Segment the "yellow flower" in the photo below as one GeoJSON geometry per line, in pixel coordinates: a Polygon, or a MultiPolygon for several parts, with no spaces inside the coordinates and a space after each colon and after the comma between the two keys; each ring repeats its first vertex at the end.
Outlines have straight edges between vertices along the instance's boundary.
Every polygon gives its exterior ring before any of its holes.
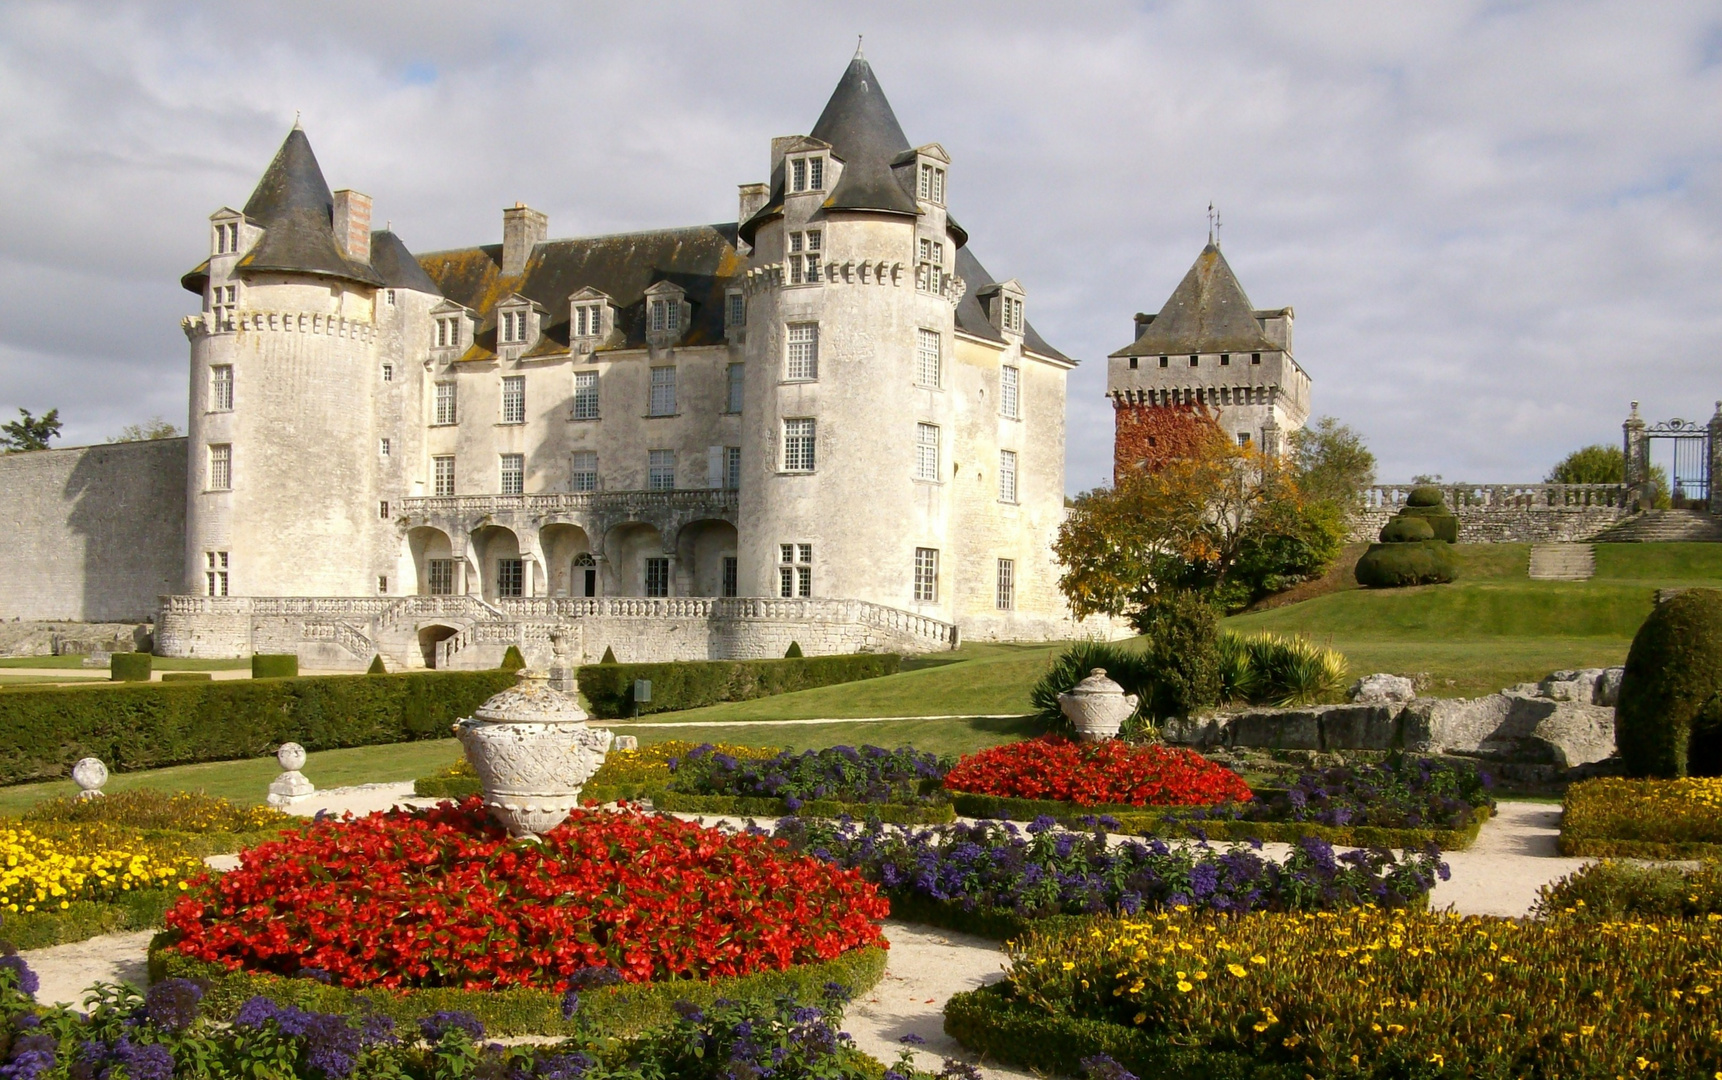
{"type": "Polygon", "coordinates": [[[1244,977],[1247,973],[1246,969],[1241,965],[1235,963],[1227,964],[1227,971],[1236,977],[1244,977]]]}
{"type": "Polygon", "coordinates": [[[1176,985],[1178,990],[1183,993],[1187,993],[1194,989],[1193,984],[1187,981],[1181,980],[1176,985]]]}

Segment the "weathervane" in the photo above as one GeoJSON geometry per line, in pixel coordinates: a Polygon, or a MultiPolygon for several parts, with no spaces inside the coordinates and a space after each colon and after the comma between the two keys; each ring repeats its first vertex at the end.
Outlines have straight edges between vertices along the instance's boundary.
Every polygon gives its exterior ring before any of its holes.
{"type": "Polygon", "coordinates": [[[1209,244],[1218,248],[1220,231],[1222,226],[1221,215],[1211,200],[1208,206],[1209,240],[1209,244]]]}

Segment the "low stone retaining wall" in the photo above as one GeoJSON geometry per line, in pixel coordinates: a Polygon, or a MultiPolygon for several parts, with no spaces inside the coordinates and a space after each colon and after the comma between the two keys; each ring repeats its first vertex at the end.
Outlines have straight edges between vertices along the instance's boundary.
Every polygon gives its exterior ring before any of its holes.
{"type": "MultiPolygon", "coordinates": [[[[1440,485],[1446,504],[1459,519],[1459,541],[1463,543],[1562,542],[1586,540],[1626,517],[1631,510],[1624,485],[1481,485],[1440,485]]],[[[1368,490],[1364,508],[1354,515],[1350,539],[1354,542],[1374,542],[1386,521],[1400,512],[1413,485],[1377,485],[1368,490]]]]}

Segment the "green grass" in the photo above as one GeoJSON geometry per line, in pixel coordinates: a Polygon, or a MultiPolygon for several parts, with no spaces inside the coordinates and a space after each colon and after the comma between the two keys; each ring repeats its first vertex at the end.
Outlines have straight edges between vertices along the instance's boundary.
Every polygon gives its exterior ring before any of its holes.
{"type": "Polygon", "coordinates": [[[1600,544],[1595,546],[1596,579],[1646,581],[1660,587],[1683,585],[1722,586],[1722,544],[1704,543],[1659,543],[1655,544],[1600,544]]]}
{"type": "MultiPolygon", "coordinates": [[[[160,657],[152,657],[152,669],[156,671],[209,671],[250,669],[250,658],[232,659],[211,659],[160,657]]],[[[0,657],[0,668],[103,670],[83,668],[84,657],[80,655],[55,656],[0,657]]]]}

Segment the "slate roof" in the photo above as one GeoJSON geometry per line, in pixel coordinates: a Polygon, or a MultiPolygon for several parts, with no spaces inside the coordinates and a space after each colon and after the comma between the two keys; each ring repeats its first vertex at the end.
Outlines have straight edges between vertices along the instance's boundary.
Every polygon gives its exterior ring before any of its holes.
{"type": "MultiPolygon", "coordinates": [[[[1001,332],[991,324],[977,294],[986,286],[996,283],[969,248],[965,246],[956,251],[956,274],[965,281],[966,290],[956,310],[956,329],[971,335],[1003,344],[1005,340],[1001,332]]],[[[1023,347],[1027,351],[1071,363],[1077,363],[1048,344],[1025,319],[1023,347]]]]}
{"type": "Polygon", "coordinates": [[[442,295],[438,287],[425,272],[415,256],[411,253],[397,235],[388,229],[372,232],[371,243],[371,264],[386,286],[399,289],[406,289],[436,295],[442,295]]]}
{"type": "Polygon", "coordinates": [[[544,241],[535,246],[521,275],[503,277],[500,244],[422,254],[416,261],[443,296],[479,313],[482,320],[473,347],[462,360],[486,360],[496,356],[496,306],[516,292],[546,308],[541,340],[528,355],[554,355],[568,350],[569,297],[586,286],[606,294],[618,311],[616,325],[622,336],[621,344],[612,339],[610,347],[639,348],[645,346],[645,289],[664,280],[682,287],[693,310],[679,344],[686,347],[724,342],[724,292],[746,269],[737,251],[736,224],[726,224],[544,241]]]}
{"type": "Polygon", "coordinates": [[[1149,321],[1134,343],[1109,355],[1119,357],[1181,353],[1250,352],[1276,350],[1280,347],[1265,335],[1247,295],[1217,246],[1209,242],[1156,317],[1149,321]]]}

